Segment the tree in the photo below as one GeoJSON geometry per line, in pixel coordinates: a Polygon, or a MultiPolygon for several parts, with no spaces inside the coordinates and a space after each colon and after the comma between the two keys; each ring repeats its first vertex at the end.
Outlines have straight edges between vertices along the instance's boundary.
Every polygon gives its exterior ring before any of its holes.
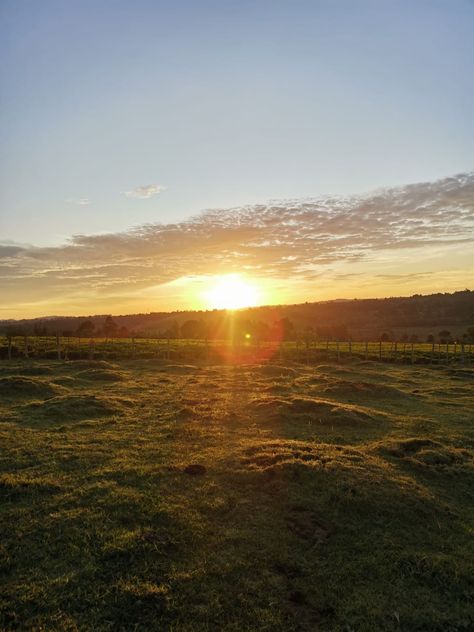
{"type": "Polygon", "coordinates": [[[439,335],[440,343],[443,344],[449,343],[451,340],[451,332],[447,330],[443,330],[439,332],[439,335]]]}
{"type": "Polygon", "coordinates": [[[430,343],[434,343],[435,339],[433,334],[429,334],[427,337],[427,342],[430,343]]]}
{"type": "Polygon", "coordinates": [[[294,325],[292,321],[288,317],[284,317],[275,323],[276,328],[280,333],[281,339],[286,341],[290,340],[293,334],[294,330],[294,325]]]}
{"type": "Polygon", "coordinates": [[[76,334],[80,337],[89,337],[93,335],[95,328],[92,319],[88,319],[79,324],[76,330],[76,334]]]}
{"type": "Polygon", "coordinates": [[[470,343],[474,342],[474,326],[470,326],[472,327],[468,327],[467,332],[463,334],[463,338],[465,341],[466,342],[470,343]]]}
{"type": "Polygon", "coordinates": [[[181,331],[181,337],[185,339],[198,339],[204,337],[204,328],[202,322],[195,319],[190,319],[182,324],[180,329],[181,331]]]}
{"type": "Polygon", "coordinates": [[[106,317],[103,327],[103,332],[106,337],[112,337],[117,334],[118,330],[118,325],[113,319],[110,315],[106,317]]]}
{"type": "Polygon", "coordinates": [[[163,333],[165,338],[172,339],[179,339],[179,330],[180,330],[178,322],[176,320],[172,320],[167,328],[163,333]]]}
{"type": "Polygon", "coordinates": [[[382,342],[386,342],[390,341],[390,335],[388,333],[384,332],[381,336],[380,339],[382,342]]]}

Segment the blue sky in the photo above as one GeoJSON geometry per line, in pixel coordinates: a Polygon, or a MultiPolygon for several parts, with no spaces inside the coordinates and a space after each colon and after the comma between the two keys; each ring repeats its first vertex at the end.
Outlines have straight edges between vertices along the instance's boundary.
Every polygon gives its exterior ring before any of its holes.
{"type": "Polygon", "coordinates": [[[181,221],[206,208],[226,208],[276,199],[363,192],[379,187],[430,180],[472,169],[474,141],[472,69],[474,65],[474,3],[466,0],[445,1],[335,0],[172,1],[2,0],[0,36],[1,94],[0,239],[39,245],[62,244],[71,234],[115,232],[146,223],[181,221]],[[155,184],[160,192],[147,196],[133,190],[155,184]]]}

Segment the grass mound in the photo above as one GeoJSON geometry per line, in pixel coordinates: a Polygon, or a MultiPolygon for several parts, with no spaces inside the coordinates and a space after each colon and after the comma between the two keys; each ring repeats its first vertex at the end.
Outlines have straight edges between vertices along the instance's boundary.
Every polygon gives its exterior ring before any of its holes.
{"type": "Polygon", "coordinates": [[[28,412],[34,418],[38,417],[53,422],[65,423],[74,420],[112,415],[123,411],[124,406],[131,405],[129,401],[122,398],[98,397],[91,395],[65,395],[63,396],[57,396],[43,402],[34,402],[28,406],[28,412]]]}
{"type": "Polygon", "coordinates": [[[195,365],[177,364],[179,365],[173,364],[167,364],[169,365],[164,365],[159,368],[159,370],[175,374],[189,374],[194,373],[200,371],[199,367],[195,365]]]}
{"type": "Polygon", "coordinates": [[[13,367],[2,367],[1,374],[21,373],[22,375],[29,376],[35,376],[50,375],[54,373],[53,369],[51,367],[44,365],[22,365],[24,364],[13,367]]]}
{"type": "Polygon", "coordinates": [[[452,376],[458,379],[474,379],[474,369],[451,369],[450,372],[452,376]]]}
{"type": "Polygon", "coordinates": [[[296,375],[296,371],[292,367],[275,365],[271,364],[266,364],[255,367],[255,371],[257,371],[262,375],[270,377],[291,376],[296,375]]]}
{"type": "Polygon", "coordinates": [[[356,406],[341,404],[325,400],[307,397],[298,397],[294,396],[287,399],[280,397],[267,397],[254,400],[250,403],[250,407],[253,412],[262,413],[272,418],[276,417],[294,418],[294,416],[303,415],[321,423],[340,424],[357,424],[366,422],[374,418],[368,412],[356,406]]]}
{"type": "Polygon", "coordinates": [[[406,396],[402,391],[392,386],[367,382],[356,382],[345,380],[340,380],[327,386],[324,390],[324,392],[333,396],[340,396],[344,397],[349,396],[358,396],[376,398],[398,398],[406,396]]]}
{"type": "Polygon", "coordinates": [[[425,437],[414,437],[416,438],[411,438],[396,440],[390,440],[378,443],[376,447],[377,450],[383,452],[392,456],[403,457],[412,455],[424,448],[438,448],[442,445],[438,442],[425,437]]]}
{"type": "Polygon", "coordinates": [[[54,384],[38,379],[20,376],[10,376],[0,378],[0,395],[3,397],[44,398],[52,397],[60,392],[61,388],[54,384]]]}
{"type": "Polygon", "coordinates": [[[65,375],[67,376],[61,376],[55,377],[52,381],[53,384],[68,387],[72,387],[76,385],[76,379],[73,377],[69,376],[65,375]]]}
{"type": "Polygon", "coordinates": [[[81,371],[76,376],[81,379],[93,381],[110,382],[118,382],[123,380],[124,376],[121,372],[108,369],[94,368],[81,371]]]}
{"type": "Polygon", "coordinates": [[[445,445],[437,441],[424,437],[416,437],[400,440],[391,440],[380,442],[375,446],[375,450],[383,454],[403,459],[418,464],[429,466],[446,466],[473,463],[474,453],[467,449],[461,449],[445,445]]]}
{"type": "Polygon", "coordinates": [[[117,365],[104,360],[71,360],[67,365],[73,368],[90,369],[117,369],[118,367],[117,365]]]}

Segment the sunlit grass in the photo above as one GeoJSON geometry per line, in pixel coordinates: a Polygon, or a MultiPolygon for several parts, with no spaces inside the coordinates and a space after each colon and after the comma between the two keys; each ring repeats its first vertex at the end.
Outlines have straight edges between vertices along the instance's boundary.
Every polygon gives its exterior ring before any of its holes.
{"type": "Polygon", "coordinates": [[[68,362],[18,360],[1,365],[0,562],[1,575],[0,622],[1,629],[94,630],[321,630],[326,631],[467,630],[472,627],[473,493],[472,369],[399,366],[361,362],[308,365],[287,362],[239,367],[173,363],[153,358],[112,362],[80,360],[68,362]]]}

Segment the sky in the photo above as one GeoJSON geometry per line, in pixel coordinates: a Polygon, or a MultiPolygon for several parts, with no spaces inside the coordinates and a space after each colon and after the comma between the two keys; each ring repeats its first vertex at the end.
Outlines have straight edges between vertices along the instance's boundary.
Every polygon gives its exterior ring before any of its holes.
{"type": "Polygon", "coordinates": [[[470,0],[168,0],[41,0],[0,0],[0,318],[58,314],[121,313],[207,306],[205,296],[232,274],[258,290],[258,302],[278,303],[457,290],[470,285],[474,270],[473,229],[474,103],[474,2],[470,0]]]}

